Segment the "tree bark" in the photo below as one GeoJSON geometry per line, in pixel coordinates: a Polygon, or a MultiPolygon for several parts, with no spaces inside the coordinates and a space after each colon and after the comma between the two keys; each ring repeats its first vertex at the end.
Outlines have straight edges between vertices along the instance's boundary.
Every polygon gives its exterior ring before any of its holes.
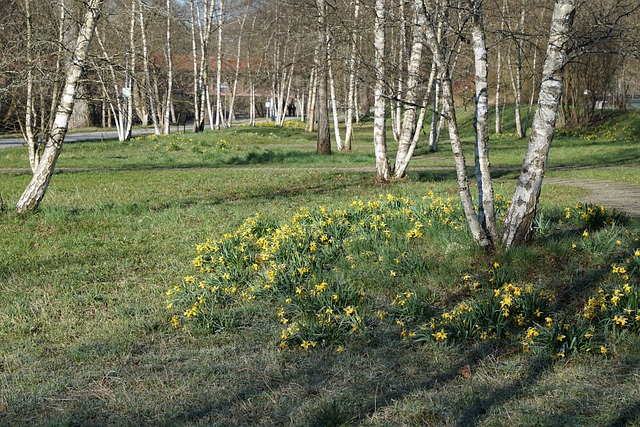
{"type": "Polygon", "coordinates": [[[164,107],[163,128],[163,134],[169,134],[170,132],[172,98],[173,84],[173,62],[172,57],[171,34],[171,0],[166,0],[166,11],[167,15],[166,24],[166,43],[165,51],[167,63],[167,87],[164,107]]]}
{"type": "Polygon", "coordinates": [[[327,58],[326,35],[326,4],[325,0],[316,0],[317,10],[317,20],[318,42],[319,49],[318,60],[316,64],[317,74],[317,113],[318,124],[317,135],[317,154],[327,155],[331,154],[331,150],[330,131],[328,117],[327,88],[327,58]]]}
{"type": "Polygon", "coordinates": [[[476,105],[475,112],[475,167],[478,191],[478,215],[480,223],[489,239],[495,243],[497,239],[494,202],[494,194],[490,172],[488,126],[488,111],[489,107],[488,92],[488,72],[486,38],[483,20],[482,0],[471,0],[472,14],[472,44],[474,52],[475,74],[475,101],[476,105]]]}
{"type": "Polygon", "coordinates": [[[497,45],[496,72],[496,81],[495,104],[495,134],[502,134],[502,127],[500,107],[500,100],[502,84],[502,46],[501,46],[504,36],[503,36],[505,24],[505,17],[507,5],[507,0],[503,0],[499,39],[497,45]]]}
{"type": "Polygon", "coordinates": [[[531,135],[519,178],[505,222],[505,231],[503,237],[503,243],[507,248],[526,243],[530,238],[539,200],[550,147],[553,139],[557,115],[563,87],[563,69],[566,64],[569,35],[572,26],[575,9],[575,0],[556,0],[553,13],[550,33],[543,70],[537,108],[532,127],[531,135]]]}
{"type": "Polygon", "coordinates": [[[64,91],[59,101],[50,140],[46,145],[40,162],[29,184],[16,205],[17,211],[21,213],[28,211],[35,210],[44,197],[54,171],[56,162],[59,156],[73,109],[78,82],[81,76],[96,24],[99,18],[104,0],[89,0],[81,28],[78,34],[71,64],[67,70],[64,91]]]}
{"type": "Polygon", "coordinates": [[[218,25],[217,56],[216,83],[216,102],[215,125],[215,129],[219,129],[223,126],[226,126],[226,121],[222,111],[221,88],[222,80],[221,82],[222,68],[222,37],[223,15],[223,0],[218,0],[218,25]]]}
{"type": "Polygon", "coordinates": [[[397,153],[394,168],[394,178],[399,179],[404,177],[415,148],[414,138],[413,140],[416,118],[416,105],[420,68],[422,57],[423,46],[422,39],[423,38],[422,29],[424,28],[426,17],[423,7],[423,0],[415,0],[414,5],[415,17],[413,35],[413,40],[407,72],[407,82],[404,96],[405,106],[397,153]]]}
{"type": "Polygon", "coordinates": [[[455,106],[452,89],[449,65],[436,36],[435,26],[431,19],[427,19],[424,32],[425,36],[425,43],[432,52],[438,69],[440,70],[440,78],[442,89],[443,114],[446,119],[448,124],[450,141],[456,169],[456,174],[461,202],[470,230],[475,241],[482,247],[487,247],[491,246],[491,242],[484,230],[475,211],[474,205],[469,186],[466,169],[466,162],[462,147],[462,143],[459,136],[455,106]]]}
{"type": "Polygon", "coordinates": [[[386,0],[376,0],[375,7],[374,39],[375,59],[375,73],[376,77],[374,93],[374,123],[373,138],[376,161],[376,182],[385,182],[389,181],[391,174],[387,152],[386,135],[386,100],[384,96],[384,82],[386,70],[385,65],[385,34],[386,18],[385,14],[386,4],[386,0]]]}
{"type": "Polygon", "coordinates": [[[144,17],[145,8],[146,6],[142,0],[139,0],[138,5],[138,15],[142,42],[143,62],[143,67],[145,79],[145,91],[147,96],[148,106],[148,111],[151,116],[155,134],[160,136],[161,132],[159,121],[159,109],[160,103],[157,94],[157,85],[153,85],[150,72],[149,65],[148,44],[146,34],[146,27],[144,17]]]}
{"type": "Polygon", "coordinates": [[[360,4],[360,0],[354,0],[354,22],[353,29],[351,33],[351,48],[349,64],[349,77],[348,84],[347,107],[345,118],[345,125],[346,129],[345,133],[344,150],[347,151],[351,151],[353,135],[353,125],[355,106],[357,103],[355,99],[356,93],[356,70],[357,48],[357,43],[355,25],[358,21],[359,17],[360,4]]]}

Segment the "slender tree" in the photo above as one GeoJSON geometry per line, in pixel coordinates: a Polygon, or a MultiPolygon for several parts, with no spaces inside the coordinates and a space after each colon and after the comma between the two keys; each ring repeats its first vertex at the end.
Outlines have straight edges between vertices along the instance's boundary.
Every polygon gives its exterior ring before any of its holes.
{"type": "Polygon", "coordinates": [[[374,65],[375,73],[374,106],[374,124],[373,135],[374,149],[376,160],[376,182],[388,182],[391,176],[391,171],[387,154],[386,133],[386,99],[384,95],[385,79],[386,70],[385,65],[386,60],[385,53],[386,0],[376,0],[375,7],[374,39],[375,59],[374,65]]]}
{"type": "Polygon", "coordinates": [[[508,247],[522,244],[529,240],[531,233],[537,209],[549,152],[553,138],[558,110],[563,88],[563,69],[566,64],[570,33],[576,8],[576,0],[556,0],[553,12],[551,25],[538,100],[538,105],[532,126],[532,130],[527,150],[517,184],[505,222],[505,229],[503,237],[503,244],[508,247]]]}
{"type": "Polygon", "coordinates": [[[318,127],[317,134],[317,153],[325,155],[331,154],[331,150],[330,131],[328,117],[327,86],[327,49],[326,42],[327,38],[326,17],[326,0],[316,0],[317,12],[318,52],[316,65],[317,81],[317,99],[316,103],[318,127]]]}
{"type": "Polygon", "coordinates": [[[58,103],[54,123],[50,133],[50,139],[47,143],[42,154],[41,160],[29,184],[19,200],[16,207],[19,213],[36,209],[44,197],[54,171],[57,160],[60,154],[68,127],[69,119],[73,111],[77,87],[84,67],[96,24],[100,16],[104,0],[89,0],[82,24],[77,36],[71,64],[67,69],[64,90],[58,103]]]}

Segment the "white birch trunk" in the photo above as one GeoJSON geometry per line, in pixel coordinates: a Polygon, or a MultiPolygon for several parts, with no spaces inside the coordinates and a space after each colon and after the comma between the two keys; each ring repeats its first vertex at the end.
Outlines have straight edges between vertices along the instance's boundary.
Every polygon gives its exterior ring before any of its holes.
{"type": "Polygon", "coordinates": [[[158,112],[159,102],[156,96],[157,92],[152,84],[151,76],[149,68],[148,46],[146,34],[146,28],[144,18],[144,12],[145,6],[141,0],[140,0],[138,6],[138,13],[142,43],[143,59],[143,67],[145,79],[145,90],[149,107],[148,111],[151,116],[155,134],[160,136],[161,132],[158,120],[159,116],[158,112]]]}
{"type": "Polygon", "coordinates": [[[449,67],[441,47],[438,43],[433,22],[427,21],[425,27],[425,42],[434,55],[434,59],[440,72],[440,78],[442,89],[443,114],[448,123],[450,141],[453,154],[460,197],[462,206],[474,240],[482,247],[487,247],[491,245],[491,241],[486,234],[476,214],[472,197],[469,186],[466,169],[466,161],[462,148],[462,144],[459,135],[454,100],[452,90],[451,78],[449,74],[449,67]]]}
{"type": "Polygon", "coordinates": [[[201,92],[200,87],[197,47],[196,28],[197,23],[195,11],[195,4],[196,0],[191,0],[190,3],[191,31],[193,71],[193,92],[194,114],[194,131],[196,132],[201,131],[200,102],[200,96],[201,92]]]}
{"type": "Polygon", "coordinates": [[[72,114],[78,82],[82,73],[96,24],[101,12],[103,0],[89,0],[82,24],[76,42],[71,63],[67,69],[64,91],[59,101],[53,127],[50,132],[51,140],[45,147],[41,160],[29,184],[16,205],[17,211],[21,213],[28,211],[35,210],[43,199],[55,169],[55,165],[60,153],[68,127],[69,119],[72,114]]]}
{"type": "Polygon", "coordinates": [[[386,101],[384,95],[384,82],[386,70],[385,65],[385,34],[386,18],[385,16],[386,0],[376,0],[375,7],[374,39],[375,61],[375,73],[376,79],[374,93],[374,123],[373,138],[376,161],[376,182],[385,182],[389,181],[391,174],[387,152],[386,135],[386,101]]]}
{"type": "Polygon", "coordinates": [[[480,223],[489,239],[495,244],[497,237],[494,202],[494,193],[490,171],[489,152],[488,119],[489,100],[488,95],[488,72],[486,38],[482,13],[482,0],[471,0],[472,12],[472,44],[474,52],[475,76],[475,100],[476,104],[475,115],[475,165],[478,193],[478,215],[480,223]]]}
{"type": "Polygon", "coordinates": [[[171,115],[172,103],[173,79],[173,67],[171,43],[171,0],[166,0],[166,11],[167,15],[166,26],[166,44],[165,51],[167,63],[167,89],[164,108],[163,129],[163,133],[168,135],[170,132],[171,115]]]}
{"type": "Polygon", "coordinates": [[[537,108],[533,123],[527,151],[505,223],[505,231],[503,237],[503,244],[507,247],[523,244],[529,240],[533,226],[550,148],[553,139],[557,115],[563,87],[563,75],[562,71],[567,59],[567,45],[575,11],[575,0],[556,0],[553,13],[549,39],[543,70],[537,108]]]}
{"type": "Polygon", "coordinates": [[[223,0],[218,0],[218,25],[217,56],[216,85],[216,104],[215,125],[215,129],[220,129],[221,126],[226,126],[226,121],[222,111],[221,89],[222,63],[222,37],[223,15],[223,0]]]}
{"type": "Polygon", "coordinates": [[[496,71],[496,82],[495,105],[495,134],[502,134],[502,126],[500,106],[500,100],[502,84],[502,44],[505,25],[505,16],[507,8],[507,0],[504,0],[502,7],[500,30],[499,40],[497,46],[496,71]]]}
{"type": "Polygon", "coordinates": [[[231,124],[235,119],[235,101],[237,92],[237,88],[240,66],[241,50],[241,46],[244,26],[246,19],[247,15],[247,11],[245,11],[240,26],[239,34],[238,36],[237,51],[235,68],[235,72],[232,91],[231,96],[229,102],[229,116],[228,125],[231,126],[231,124]]]}
{"type": "Polygon", "coordinates": [[[427,110],[428,110],[427,105],[429,104],[433,90],[436,74],[436,66],[435,61],[432,61],[432,65],[428,81],[426,90],[422,102],[422,106],[416,123],[415,130],[412,140],[412,143],[415,148],[420,138],[427,110]]]}
{"type": "Polygon", "coordinates": [[[123,143],[126,139],[126,104],[123,104],[122,98],[123,98],[122,88],[117,84],[117,80],[115,69],[111,58],[107,52],[97,27],[95,35],[103,53],[103,57],[108,66],[110,79],[109,85],[98,72],[98,77],[102,85],[104,97],[108,105],[109,110],[113,114],[119,141],[123,143]],[[113,92],[108,89],[111,85],[113,92]]]}
{"type": "Polygon", "coordinates": [[[419,77],[423,46],[422,39],[423,38],[422,29],[426,22],[426,17],[422,0],[415,0],[414,4],[415,12],[415,19],[412,45],[407,72],[407,83],[404,96],[405,106],[397,153],[394,168],[394,178],[399,179],[403,178],[414,151],[415,146],[413,137],[415,133],[417,89],[419,77]]]}
{"type": "Polygon", "coordinates": [[[354,0],[354,29],[351,34],[351,48],[349,64],[349,77],[348,84],[347,107],[345,118],[345,125],[346,129],[345,133],[344,150],[347,151],[351,151],[353,135],[353,123],[355,106],[357,103],[355,99],[356,93],[356,70],[357,48],[355,25],[358,21],[359,17],[360,4],[360,0],[354,0]]]}
{"type": "Polygon", "coordinates": [[[328,72],[330,92],[333,119],[337,150],[342,152],[344,148],[342,144],[342,140],[339,127],[339,122],[337,105],[335,89],[335,84],[333,74],[331,51],[330,45],[328,45],[329,49],[328,50],[327,58],[328,62],[328,72]]]}

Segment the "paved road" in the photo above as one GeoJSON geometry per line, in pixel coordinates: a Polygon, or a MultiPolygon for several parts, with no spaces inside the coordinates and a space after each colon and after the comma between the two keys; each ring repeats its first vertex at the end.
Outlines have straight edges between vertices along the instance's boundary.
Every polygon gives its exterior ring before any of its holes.
{"type": "MultiPolygon", "coordinates": [[[[77,132],[67,133],[64,143],[96,140],[110,139],[114,139],[118,137],[116,130],[97,130],[92,132],[77,132]]],[[[9,147],[24,146],[25,143],[23,138],[0,138],[0,149],[9,147]]],[[[135,128],[131,131],[133,136],[146,134],[150,134],[154,132],[154,128],[135,128]]],[[[248,119],[237,118],[233,123],[234,126],[239,124],[248,122],[248,119]]],[[[171,128],[172,133],[181,130],[182,126],[172,125],[171,128]]],[[[187,123],[185,129],[188,130],[193,129],[193,121],[187,123]]],[[[256,118],[257,122],[267,121],[265,117],[256,118]]],[[[286,120],[296,119],[291,117],[287,117],[286,120]]]]}
{"type": "MultiPolygon", "coordinates": [[[[68,133],[65,137],[65,143],[82,141],[112,139],[119,137],[116,131],[102,130],[97,130],[99,131],[87,132],[68,133]]],[[[0,138],[0,149],[3,148],[21,146],[25,145],[24,138],[0,138]]],[[[132,133],[134,136],[153,133],[154,129],[144,128],[140,128],[138,129],[133,129],[132,133]]],[[[171,131],[175,131],[173,127],[171,131]]]]}

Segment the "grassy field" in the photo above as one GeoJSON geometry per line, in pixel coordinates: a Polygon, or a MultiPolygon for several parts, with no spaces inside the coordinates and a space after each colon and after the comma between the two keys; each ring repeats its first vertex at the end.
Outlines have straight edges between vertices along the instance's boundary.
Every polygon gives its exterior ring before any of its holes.
{"type": "MultiPolygon", "coordinates": [[[[640,356],[638,291],[640,275],[640,227],[635,219],[575,204],[584,193],[575,188],[545,185],[535,241],[528,247],[488,255],[476,247],[459,217],[453,162],[445,144],[437,154],[419,148],[406,180],[383,186],[374,185],[370,122],[358,125],[353,153],[315,156],[315,138],[298,128],[242,127],[217,132],[142,138],[123,144],[113,141],[66,144],[48,194],[37,212],[20,216],[11,209],[30,179],[25,149],[2,149],[0,194],[8,207],[0,216],[0,425],[139,426],[422,426],[426,425],[539,426],[640,426],[640,356]],[[495,309],[465,327],[466,306],[495,309]],[[225,262],[197,262],[223,250],[225,262]],[[525,296],[542,315],[523,311],[525,296]],[[194,315],[186,315],[200,295],[206,297],[194,315]],[[585,316],[596,301],[608,307],[585,316]]],[[[553,142],[548,176],[617,180],[640,184],[640,118],[632,114],[613,117],[596,128],[565,131],[553,142]]],[[[509,199],[526,144],[507,133],[491,142],[497,193],[509,199]]],[[[471,152],[470,116],[464,116],[466,149],[471,152]]]]}

